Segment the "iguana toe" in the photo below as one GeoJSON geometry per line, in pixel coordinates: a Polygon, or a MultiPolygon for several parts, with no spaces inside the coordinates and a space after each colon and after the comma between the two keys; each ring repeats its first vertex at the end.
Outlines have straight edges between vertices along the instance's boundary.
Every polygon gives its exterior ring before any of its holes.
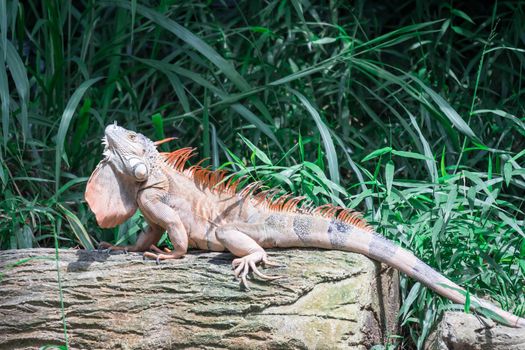
{"type": "Polygon", "coordinates": [[[121,252],[125,253],[123,254],[128,254],[128,247],[116,246],[104,241],[99,243],[97,250],[104,253],[109,254],[114,251],[121,252]]]}
{"type": "Polygon", "coordinates": [[[143,255],[143,260],[153,260],[157,261],[159,256],[159,255],[156,254],[151,252],[144,252],[143,255]]]}
{"type": "Polygon", "coordinates": [[[104,252],[109,253],[111,251],[112,245],[110,243],[103,241],[101,242],[100,242],[97,248],[98,251],[100,252],[104,252]]]}
{"type": "Polygon", "coordinates": [[[232,262],[232,267],[234,270],[234,275],[237,279],[241,278],[241,285],[250,290],[247,280],[247,276],[251,270],[255,275],[264,280],[275,280],[284,277],[282,276],[269,276],[260,272],[256,265],[257,263],[261,262],[268,266],[280,266],[273,263],[268,263],[268,262],[265,252],[257,252],[248,255],[241,258],[234,259],[232,262]]]}
{"type": "Polygon", "coordinates": [[[163,260],[174,259],[178,259],[183,257],[183,254],[173,252],[156,254],[151,252],[144,252],[143,258],[145,259],[147,258],[155,260],[157,264],[160,264],[160,261],[163,260]]]}

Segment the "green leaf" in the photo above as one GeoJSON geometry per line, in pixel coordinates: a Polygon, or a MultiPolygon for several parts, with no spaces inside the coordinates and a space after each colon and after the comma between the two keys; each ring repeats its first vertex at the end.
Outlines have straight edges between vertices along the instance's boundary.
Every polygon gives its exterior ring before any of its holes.
{"type": "Polygon", "coordinates": [[[473,37],[475,34],[472,32],[462,27],[453,25],[451,27],[453,31],[460,35],[465,36],[463,37],[469,38],[473,37]]]}
{"type": "Polygon", "coordinates": [[[62,157],[65,156],[64,149],[64,144],[70,123],[76,109],[87,89],[95,83],[102,79],[104,77],[100,77],[91,79],[81,84],[73,94],[67,104],[61,118],[56,140],[55,165],[55,191],[58,192],[60,185],[60,178],[62,157]]]}
{"type": "Polygon", "coordinates": [[[173,88],[185,113],[191,113],[189,102],[187,97],[186,94],[184,87],[177,74],[174,74],[168,71],[163,72],[165,73],[173,88]]]}
{"type": "Polygon", "coordinates": [[[7,54],[6,61],[17,91],[21,101],[21,118],[20,123],[22,126],[22,134],[25,140],[29,135],[29,126],[28,113],[27,109],[30,96],[29,91],[29,82],[25,66],[16,49],[10,41],[7,41],[7,54]]]}
{"type": "Polygon", "coordinates": [[[506,320],[501,316],[495,312],[487,308],[481,306],[478,308],[476,308],[476,311],[480,313],[484,316],[495,321],[500,324],[509,325],[509,322],[506,320]]]}
{"type": "Polygon", "coordinates": [[[389,160],[386,165],[385,168],[385,179],[386,183],[387,195],[388,197],[390,195],[393,181],[394,169],[394,163],[390,160],[389,160]]]}
{"type": "Polygon", "coordinates": [[[133,44],[134,34],[135,20],[136,14],[137,0],[131,0],[130,13],[131,11],[131,23],[130,21],[131,29],[131,44],[133,44]]]}
{"type": "Polygon", "coordinates": [[[7,184],[7,181],[5,173],[4,167],[7,168],[7,166],[4,161],[1,150],[0,151],[0,180],[4,186],[7,184]]]}
{"type": "Polygon", "coordinates": [[[294,73],[269,83],[268,85],[271,86],[275,86],[284,84],[301,78],[307,76],[311,75],[319,71],[326,69],[327,68],[323,65],[319,67],[310,67],[294,73]]]}
{"type": "Polygon", "coordinates": [[[437,246],[442,230],[444,222],[444,220],[442,216],[438,217],[434,224],[432,228],[431,239],[431,241],[434,252],[437,251],[437,246]]]}
{"type": "Polygon", "coordinates": [[[505,182],[508,187],[512,178],[512,172],[513,168],[511,163],[507,161],[508,162],[505,162],[503,170],[505,182]]]}
{"type": "Polygon", "coordinates": [[[517,232],[522,236],[525,237],[525,233],[524,232],[518,224],[517,225],[516,219],[513,219],[509,217],[504,213],[501,211],[498,212],[498,217],[505,223],[517,232]]]}
{"type": "Polygon", "coordinates": [[[473,115],[483,114],[487,113],[491,113],[501,117],[504,118],[511,120],[519,129],[523,134],[525,131],[525,123],[515,116],[502,110],[494,109],[479,109],[481,110],[476,110],[471,113],[473,115]]]}
{"type": "Polygon", "coordinates": [[[388,153],[392,152],[392,147],[385,147],[380,149],[379,149],[372,152],[366,156],[360,161],[363,162],[364,162],[382,155],[388,153]]]}
{"type": "Polygon", "coordinates": [[[8,23],[7,10],[7,1],[0,1],[0,51],[2,54],[0,58],[1,61],[5,62],[6,58],[7,36],[7,27],[8,23]]]}
{"type": "Polygon", "coordinates": [[[417,132],[421,143],[423,147],[423,151],[426,159],[426,164],[433,183],[437,182],[438,172],[431,148],[427,140],[421,130],[415,118],[410,111],[406,110],[406,111],[410,118],[412,124],[414,128],[417,132]]]}
{"type": "Polygon", "coordinates": [[[273,34],[273,32],[269,29],[265,27],[257,26],[252,26],[248,27],[249,30],[258,33],[269,34],[273,34]]]}
{"type": "Polygon", "coordinates": [[[421,284],[420,282],[416,282],[410,290],[410,291],[405,299],[404,299],[400,309],[399,310],[399,314],[404,318],[407,314],[410,309],[411,306],[414,302],[418,296],[421,288],[421,284]]]}
{"type": "Polygon", "coordinates": [[[322,120],[318,112],[311,104],[306,97],[294,89],[288,88],[288,90],[294,94],[300,101],[312,117],[313,118],[320,133],[323,144],[325,149],[329,172],[331,181],[338,185],[340,184],[339,169],[338,161],[337,156],[331,135],[329,130],[322,120]]]}
{"type": "Polygon", "coordinates": [[[444,209],[443,217],[446,222],[448,220],[454,206],[457,196],[457,187],[453,186],[448,194],[446,203],[444,209]]]}
{"type": "Polygon", "coordinates": [[[465,297],[464,312],[468,314],[469,312],[470,314],[470,308],[471,302],[470,293],[468,289],[466,291],[465,297]]]}
{"type": "Polygon", "coordinates": [[[2,129],[3,145],[6,149],[8,140],[9,133],[10,115],[9,110],[10,98],[8,81],[5,63],[4,58],[0,58],[0,98],[1,102],[2,124],[2,129]]]}
{"type": "Polygon", "coordinates": [[[446,100],[430,88],[424,83],[419,79],[406,73],[406,76],[416,82],[430,97],[437,104],[439,108],[443,113],[456,128],[461,132],[470,138],[480,143],[481,143],[480,139],[479,139],[468,125],[446,100]]]}
{"type": "Polygon", "coordinates": [[[446,165],[445,152],[446,146],[443,146],[441,158],[440,165],[441,171],[441,175],[444,179],[448,174],[446,170],[446,165]]]}
{"type": "Polygon", "coordinates": [[[246,145],[250,148],[257,158],[259,158],[264,164],[269,165],[273,165],[272,162],[267,155],[250,141],[241,135],[239,134],[240,137],[246,145]]]}
{"type": "Polygon", "coordinates": [[[401,151],[392,150],[392,154],[402,157],[407,158],[411,158],[423,160],[429,160],[433,161],[434,159],[431,157],[426,156],[418,153],[413,152],[401,151]]]}
{"type": "Polygon", "coordinates": [[[164,125],[163,118],[161,114],[159,113],[155,113],[151,118],[153,127],[155,132],[155,136],[157,140],[161,140],[165,138],[164,125]]]}
{"type": "Polygon", "coordinates": [[[522,274],[525,275],[525,260],[523,259],[521,259],[517,262],[519,262],[519,265],[521,269],[522,274]]]}
{"type": "Polygon", "coordinates": [[[67,209],[61,204],[57,204],[58,208],[63,212],[80,244],[85,248],[83,249],[93,250],[94,246],[89,235],[84,227],[76,215],[67,209]]]}
{"type": "Polygon", "coordinates": [[[460,10],[456,9],[451,9],[451,13],[457,16],[462,18],[467,21],[473,24],[475,24],[475,22],[464,12],[460,10]]]}
{"type": "Polygon", "coordinates": [[[265,134],[280,147],[280,144],[277,138],[268,125],[266,124],[251,111],[241,104],[236,103],[236,104],[231,105],[231,108],[241,115],[245,119],[250,123],[257,127],[259,130],[265,134]]]}
{"type": "Polygon", "coordinates": [[[318,45],[323,45],[332,43],[338,40],[335,38],[327,37],[323,37],[325,38],[322,38],[312,41],[313,44],[318,45]]]}
{"type": "Polygon", "coordinates": [[[525,155],[525,149],[524,149],[517,154],[511,158],[511,159],[515,161],[524,155],[525,155]]]}
{"type": "MultiPolygon", "coordinates": [[[[137,12],[169,31],[207,58],[213,64],[219,68],[232,82],[240,90],[245,92],[253,89],[248,83],[235,69],[233,65],[226,60],[210,46],[197,36],[173,20],[154,10],[141,5],[136,5],[137,12]]],[[[270,113],[258,98],[254,98],[252,102],[268,121],[272,120],[270,113]]],[[[101,1],[98,2],[106,6],[117,6],[128,9],[131,7],[128,1],[117,1],[101,1]]]]}
{"type": "MultiPolygon", "coordinates": [[[[251,88],[244,78],[234,69],[235,68],[210,46],[190,31],[173,20],[154,10],[141,5],[137,5],[137,12],[156,23],[170,32],[199,52],[209,60],[223,72],[239,89],[245,91],[251,88]]],[[[131,6],[128,1],[102,1],[101,3],[105,5],[117,6],[129,9],[131,6]]]]}
{"type": "MultiPolygon", "coordinates": [[[[278,145],[279,148],[283,148],[275,135],[272,131],[269,125],[265,124],[262,120],[240,103],[233,103],[241,98],[240,96],[227,95],[227,93],[213,85],[201,76],[198,74],[168,63],[163,61],[137,58],[135,59],[162,71],[165,73],[174,72],[179,75],[187,77],[203,87],[218,95],[223,101],[223,103],[232,103],[229,107],[238,113],[246,120],[258,128],[262,132],[278,145]]],[[[164,119],[168,120],[171,118],[166,118],[164,119]]]]}

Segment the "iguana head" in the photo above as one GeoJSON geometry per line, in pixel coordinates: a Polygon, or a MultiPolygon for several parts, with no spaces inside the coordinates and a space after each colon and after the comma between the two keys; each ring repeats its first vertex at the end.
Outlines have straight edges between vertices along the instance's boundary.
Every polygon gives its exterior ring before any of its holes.
{"type": "Polygon", "coordinates": [[[103,139],[105,146],[104,152],[105,160],[112,164],[114,170],[123,175],[132,177],[137,181],[145,181],[148,177],[151,170],[151,161],[155,159],[158,153],[153,142],[143,135],[123,128],[115,124],[107,125],[105,131],[105,135],[103,139]]]}
{"type": "Polygon", "coordinates": [[[119,127],[116,123],[106,127],[103,142],[105,144],[104,157],[93,172],[86,186],[85,198],[89,206],[94,213],[99,225],[104,228],[113,227],[123,222],[133,215],[137,209],[137,194],[141,185],[147,181],[151,173],[154,163],[159,155],[153,142],[141,134],[119,127]]]}

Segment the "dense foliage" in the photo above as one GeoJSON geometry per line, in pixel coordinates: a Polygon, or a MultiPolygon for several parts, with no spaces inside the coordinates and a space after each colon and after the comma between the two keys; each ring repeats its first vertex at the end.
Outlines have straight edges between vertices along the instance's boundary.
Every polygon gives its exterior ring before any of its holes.
{"type": "MultiPolygon", "coordinates": [[[[476,294],[488,296],[516,314],[525,314],[525,242],[523,206],[525,185],[524,48],[525,3],[508,1],[457,6],[453,2],[425,1],[400,2],[275,0],[259,1],[214,0],[205,2],[167,1],[12,1],[0,2],[0,97],[2,115],[0,141],[0,248],[5,249],[52,246],[93,248],[99,240],[133,241],[144,224],[138,215],[116,230],[99,230],[83,199],[84,182],[101,158],[103,127],[113,121],[157,139],[169,136],[179,137],[170,147],[194,146],[213,168],[223,165],[264,181],[269,185],[305,195],[318,203],[332,202],[361,210],[378,231],[414,251],[418,256],[476,294]]],[[[443,308],[451,305],[407,278],[402,280],[402,338],[391,337],[403,347],[420,346],[443,308]]]]}

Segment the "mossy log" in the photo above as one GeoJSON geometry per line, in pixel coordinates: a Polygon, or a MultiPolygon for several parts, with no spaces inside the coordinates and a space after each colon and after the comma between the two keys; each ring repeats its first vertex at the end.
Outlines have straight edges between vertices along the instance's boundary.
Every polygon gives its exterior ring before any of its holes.
{"type": "Polygon", "coordinates": [[[110,254],[102,252],[78,250],[59,250],[58,264],[53,249],[0,251],[0,349],[34,349],[44,345],[65,345],[65,333],[71,349],[172,349],[176,348],[283,349],[327,348],[363,349],[385,342],[388,336],[396,333],[399,303],[397,271],[356,254],[332,251],[289,249],[269,251],[270,258],[284,266],[265,270],[266,274],[279,274],[287,277],[270,283],[251,278],[251,290],[243,290],[232,276],[230,254],[193,251],[181,260],[163,261],[159,266],[153,261],[143,261],[141,254],[110,254]],[[59,267],[65,328],[64,332],[57,266],[59,267]]]}

